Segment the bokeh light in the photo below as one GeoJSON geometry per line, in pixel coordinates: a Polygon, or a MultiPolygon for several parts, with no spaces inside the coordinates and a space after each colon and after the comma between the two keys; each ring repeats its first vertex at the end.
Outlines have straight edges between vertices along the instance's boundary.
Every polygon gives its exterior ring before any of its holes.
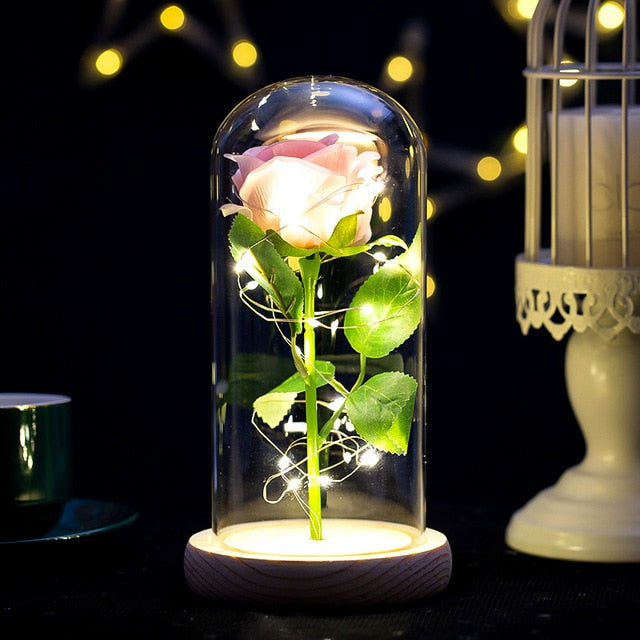
{"type": "Polygon", "coordinates": [[[95,60],[95,68],[102,76],[112,76],[116,74],[121,70],[123,63],[123,57],[120,51],[115,48],[109,48],[99,53],[95,60]]]}
{"type": "Polygon", "coordinates": [[[526,125],[522,125],[513,133],[511,139],[513,147],[518,153],[525,155],[527,151],[528,137],[528,131],[526,125]]]}
{"type": "Polygon", "coordinates": [[[477,175],[484,181],[494,181],[499,177],[502,171],[502,166],[499,160],[493,156],[485,156],[479,160],[476,166],[477,175]]]}
{"type": "Polygon", "coordinates": [[[164,28],[170,31],[178,31],[184,27],[186,19],[183,9],[177,5],[168,5],[160,12],[159,21],[164,28]]]}
{"type": "Polygon", "coordinates": [[[435,292],[436,288],[436,283],[433,277],[429,274],[427,274],[426,277],[426,297],[428,298],[432,296],[435,292]]]}
{"type": "Polygon", "coordinates": [[[427,197],[426,210],[426,219],[429,220],[435,216],[436,210],[436,206],[434,201],[431,197],[427,197]]]}
{"type": "Polygon", "coordinates": [[[600,6],[597,12],[598,25],[605,31],[610,31],[615,30],[621,27],[624,21],[624,9],[618,2],[612,1],[607,1],[600,6]]]}
{"type": "Polygon", "coordinates": [[[258,54],[256,46],[251,42],[247,40],[240,40],[233,45],[232,50],[232,57],[235,64],[240,67],[245,68],[251,67],[257,62],[258,54]]]}
{"type": "Polygon", "coordinates": [[[378,207],[378,213],[379,217],[383,222],[387,222],[391,217],[392,209],[391,202],[388,197],[383,197],[380,201],[378,207]]]}
{"type": "MultiPolygon", "coordinates": [[[[561,64],[560,73],[574,73],[579,71],[578,67],[575,65],[575,61],[569,58],[562,58],[561,64]]],[[[561,87],[568,88],[574,86],[579,81],[575,78],[569,78],[564,80],[560,80],[559,83],[561,87]]]]}
{"type": "Polygon", "coordinates": [[[389,78],[394,81],[399,83],[403,83],[409,80],[413,74],[413,64],[407,57],[400,55],[391,58],[388,62],[386,68],[386,72],[389,78]]]}
{"type": "Polygon", "coordinates": [[[508,13],[514,18],[522,20],[530,20],[532,17],[538,4],[538,0],[508,0],[507,7],[508,13]]]}

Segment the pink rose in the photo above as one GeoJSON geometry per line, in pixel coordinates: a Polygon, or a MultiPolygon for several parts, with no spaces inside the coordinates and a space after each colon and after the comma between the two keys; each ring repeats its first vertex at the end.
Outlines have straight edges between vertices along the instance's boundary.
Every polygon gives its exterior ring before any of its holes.
{"type": "Polygon", "coordinates": [[[359,212],[357,230],[353,245],[364,245],[371,237],[370,224],[373,204],[382,187],[377,178],[383,169],[378,162],[381,156],[375,151],[358,152],[355,146],[337,142],[338,134],[331,134],[320,140],[285,140],[269,145],[250,148],[241,155],[226,154],[225,157],[237,163],[238,168],[232,179],[243,205],[227,204],[220,207],[224,216],[239,212],[249,217],[263,230],[274,229],[289,243],[300,248],[311,249],[320,246],[330,238],[337,224],[343,217],[359,212]]]}

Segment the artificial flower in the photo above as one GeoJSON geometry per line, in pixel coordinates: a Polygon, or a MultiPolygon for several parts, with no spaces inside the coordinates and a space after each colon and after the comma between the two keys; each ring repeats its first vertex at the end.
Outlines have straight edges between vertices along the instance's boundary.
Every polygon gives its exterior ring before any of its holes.
{"type": "Polygon", "coordinates": [[[240,212],[249,217],[263,230],[275,230],[291,245],[305,249],[319,248],[329,240],[338,222],[346,216],[358,214],[353,246],[366,244],[370,240],[372,205],[382,188],[377,176],[383,171],[379,163],[380,155],[374,151],[359,152],[355,146],[338,142],[338,134],[333,133],[319,140],[284,140],[268,145],[250,148],[240,155],[228,153],[224,156],[239,166],[232,179],[242,204],[224,204],[221,209],[224,216],[240,212]]]}

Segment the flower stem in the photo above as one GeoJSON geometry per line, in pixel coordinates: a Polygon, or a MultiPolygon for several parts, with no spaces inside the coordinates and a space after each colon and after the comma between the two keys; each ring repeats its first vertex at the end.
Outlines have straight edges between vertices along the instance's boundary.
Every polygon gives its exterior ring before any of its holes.
{"type": "MultiPolygon", "coordinates": [[[[319,435],[320,441],[322,442],[327,438],[333,427],[334,422],[344,410],[345,401],[347,396],[358,388],[363,383],[365,375],[367,359],[364,354],[360,354],[360,372],[358,377],[350,391],[339,385],[333,384],[332,386],[342,394],[345,399],[334,412],[320,430],[319,435]]],[[[334,381],[335,384],[338,381],[334,381]]]]}
{"type": "Polygon", "coordinates": [[[308,502],[310,522],[310,535],[312,540],[322,540],[321,492],[320,475],[319,450],[321,443],[318,432],[316,352],[315,331],[314,323],[316,291],[321,261],[318,253],[300,260],[300,266],[304,291],[304,309],[303,313],[304,331],[304,359],[307,375],[304,379],[305,383],[305,403],[307,434],[307,464],[308,486],[308,502]]]}

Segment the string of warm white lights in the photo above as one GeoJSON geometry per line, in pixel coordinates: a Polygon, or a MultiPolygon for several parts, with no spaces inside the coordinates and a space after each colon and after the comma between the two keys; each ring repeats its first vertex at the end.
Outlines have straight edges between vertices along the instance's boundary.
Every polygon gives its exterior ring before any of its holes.
{"type": "MultiPolygon", "coordinates": [[[[160,37],[177,37],[195,48],[233,83],[249,90],[257,89],[263,84],[261,76],[261,54],[258,44],[250,37],[236,3],[229,0],[215,0],[211,3],[217,8],[225,32],[221,36],[181,4],[167,4],[160,6],[131,32],[120,35],[119,27],[127,8],[127,0],[106,0],[102,19],[92,45],[84,53],[81,77],[85,84],[107,81],[115,77],[132,62],[140,51],[160,37]]],[[[455,207],[490,187],[498,188],[508,185],[512,179],[523,175],[528,133],[524,123],[505,136],[501,148],[492,153],[484,153],[429,144],[429,164],[432,168],[449,173],[465,183],[464,188],[455,184],[438,192],[430,192],[427,204],[427,220],[455,207]]],[[[424,90],[427,39],[426,30],[420,20],[413,19],[408,21],[399,36],[396,48],[386,59],[378,82],[379,87],[401,100],[420,124],[424,90]]],[[[539,0],[493,0],[494,5],[506,23],[523,35],[539,0]]],[[[615,34],[621,29],[625,11],[619,2],[608,0],[599,5],[598,24],[603,33],[615,34]]],[[[434,280],[428,276],[427,294],[431,295],[435,289],[434,280]]],[[[573,16],[577,30],[582,29],[581,16],[573,16]]]]}
{"type": "MultiPolygon", "coordinates": [[[[374,467],[380,459],[380,452],[373,447],[358,435],[346,416],[342,416],[336,423],[329,437],[320,448],[320,452],[332,453],[333,458],[329,465],[323,469],[319,479],[323,487],[342,483],[363,467],[374,467]]],[[[278,454],[277,471],[266,479],[263,488],[263,498],[267,503],[276,504],[282,501],[287,495],[291,495],[309,516],[310,513],[303,495],[308,486],[309,478],[306,453],[306,437],[299,438],[290,443],[285,451],[281,451],[266,432],[257,423],[254,414],[253,423],[258,432],[278,454]]],[[[285,433],[290,433],[289,421],[284,424],[285,433]]],[[[302,423],[300,433],[306,433],[306,424],[302,423]]]]}

